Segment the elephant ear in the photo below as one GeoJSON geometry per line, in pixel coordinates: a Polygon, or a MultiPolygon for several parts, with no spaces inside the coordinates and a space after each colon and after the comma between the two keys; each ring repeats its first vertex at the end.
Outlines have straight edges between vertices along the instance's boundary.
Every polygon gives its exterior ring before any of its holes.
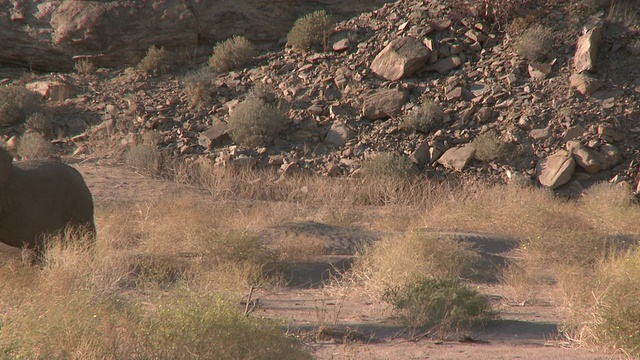
{"type": "Polygon", "coordinates": [[[0,191],[8,184],[11,176],[13,164],[12,166],[12,160],[13,158],[9,152],[4,148],[0,147],[0,191]]]}

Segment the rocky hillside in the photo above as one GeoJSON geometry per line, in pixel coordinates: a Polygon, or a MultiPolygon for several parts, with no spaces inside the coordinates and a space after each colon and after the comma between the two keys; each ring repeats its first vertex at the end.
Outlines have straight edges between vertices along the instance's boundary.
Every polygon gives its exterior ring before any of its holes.
{"type": "MultiPolygon", "coordinates": [[[[102,68],[95,74],[40,74],[20,79],[16,69],[0,69],[0,83],[25,83],[51,99],[60,136],[54,142],[81,157],[90,138],[101,131],[120,138],[125,147],[140,141],[144,133],[154,131],[162,135],[157,143],[163,151],[194,161],[203,158],[224,165],[272,166],[288,173],[294,169],[332,176],[356,176],[363,162],[376,153],[391,152],[409,157],[423,174],[439,179],[469,177],[505,181],[512,178],[531,180],[565,194],[576,194],[595,181],[627,182],[638,191],[640,152],[640,3],[628,1],[575,2],[497,1],[499,9],[474,8],[459,0],[436,1],[399,1],[336,25],[327,52],[300,52],[288,47],[260,55],[254,65],[241,71],[217,74],[203,67],[206,59],[181,59],[180,70],[156,76],[133,68],[118,70],[102,68]],[[262,147],[237,146],[228,135],[228,115],[253,91],[273,93],[272,101],[287,109],[289,123],[272,144],[262,147]],[[195,99],[189,89],[195,81],[206,84],[206,94],[195,99]]],[[[13,147],[24,126],[3,129],[4,139],[13,147]]]]}

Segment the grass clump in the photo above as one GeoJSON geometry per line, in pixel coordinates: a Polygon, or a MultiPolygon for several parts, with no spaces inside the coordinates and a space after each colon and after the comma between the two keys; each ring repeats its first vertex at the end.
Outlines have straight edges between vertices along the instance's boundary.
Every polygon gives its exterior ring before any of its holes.
{"type": "Polygon", "coordinates": [[[146,55],[141,59],[137,66],[138,69],[148,73],[155,73],[153,74],[168,72],[171,68],[171,59],[169,54],[163,46],[159,48],[155,46],[151,46],[148,50],[146,55]]]}
{"type": "Polygon", "coordinates": [[[525,30],[516,40],[515,45],[515,49],[518,54],[528,60],[534,62],[541,62],[546,60],[547,55],[553,47],[553,32],[548,28],[542,25],[538,25],[525,30]]]}
{"type": "Polygon", "coordinates": [[[456,240],[444,235],[414,232],[389,237],[378,242],[365,250],[355,266],[355,276],[367,280],[365,285],[375,292],[379,292],[383,289],[399,284],[407,284],[422,278],[448,279],[461,277],[471,274],[477,255],[471,248],[470,244],[456,240]]]}
{"type": "Polygon", "coordinates": [[[328,39],[332,30],[334,25],[334,21],[331,16],[327,15],[324,10],[318,10],[299,19],[295,22],[287,37],[288,42],[294,49],[302,51],[308,51],[313,49],[320,48],[326,51],[328,47],[328,39]]]}
{"type": "Polygon", "coordinates": [[[198,71],[185,76],[183,82],[184,86],[183,88],[186,95],[192,108],[204,108],[209,106],[211,102],[211,88],[213,77],[213,75],[209,69],[203,68],[198,71]]]}
{"type": "Polygon", "coordinates": [[[94,63],[87,59],[81,59],[74,64],[74,69],[78,74],[85,75],[89,75],[95,73],[96,69],[94,63]]]}
{"type": "Polygon", "coordinates": [[[244,37],[236,35],[223,42],[216,44],[213,50],[213,53],[209,60],[209,64],[215,71],[223,73],[241,68],[245,66],[251,62],[257,53],[252,43],[244,37]]]}
{"type": "Polygon", "coordinates": [[[475,157],[479,160],[486,162],[502,158],[506,153],[506,145],[498,136],[493,133],[486,133],[478,136],[472,141],[472,145],[474,146],[476,150],[475,157]]]}
{"type": "Polygon", "coordinates": [[[286,128],[288,120],[275,105],[268,104],[256,97],[249,97],[235,107],[229,118],[228,122],[231,138],[238,144],[251,147],[262,146],[273,141],[276,135],[286,128]]]}
{"type": "Polygon", "coordinates": [[[444,113],[442,109],[438,103],[430,99],[423,99],[421,106],[409,113],[403,121],[402,125],[403,127],[412,129],[419,132],[426,133],[439,128],[443,121],[444,113]]]}
{"type": "Polygon", "coordinates": [[[163,158],[161,152],[155,146],[148,144],[141,144],[137,145],[132,145],[125,154],[125,164],[126,164],[142,174],[152,177],[158,177],[161,175],[163,167],[163,158]]]}
{"type": "Polygon", "coordinates": [[[374,155],[362,164],[362,172],[365,177],[370,178],[388,177],[395,178],[406,178],[416,173],[413,162],[406,156],[397,154],[390,152],[385,152],[374,155]]]}
{"type": "Polygon", "coordinates": [[[487,298],[456,280],[444,279],[440,280],[433,278],[420,278],[402,285],[390,287],[383,296],[384,301],[392,305],[404,325],[412,329],[413,334],[418,330],[425,330],[436,333],[441,336],[451,332],[455,333],[481,324],[485,321],[494,316],[487,298]]]}
{"type": "Polygon", "coordinates": [[[0,126],[10,126],[22,124],[30,115],[42,111],[42,101],[41,96],[38,92],[31,91],[22,86],[14,85],[8,86],[0,86],[0,126]]]}
{"type": "Polygon", "coordinates": [[[40,133],[46,136],[51,136],[53,133],[53,126],[51,118],[41,112],[37,112],[32,114],[26,119],[25,124],[27,129],[31,131],[40,133]]]}
{"type": "Polygon", "coordinates": [[[27,131],[20,137],[17,148],[17,154],[24,159],[31,159],[48,158],[56,154],[56,150],[54,145],[46,139],[44,135],[38,132],[27,131]]]}

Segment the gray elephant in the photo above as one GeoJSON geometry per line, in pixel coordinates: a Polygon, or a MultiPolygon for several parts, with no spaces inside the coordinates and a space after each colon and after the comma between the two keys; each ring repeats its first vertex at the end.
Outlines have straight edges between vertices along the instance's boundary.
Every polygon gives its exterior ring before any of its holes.
{"type": "Polygon", "coordinates": [[[0,147],[0,242],[16,247],[24,247],[42,251],[44,247],[44,238],[50,234],[58,234],[69,226],[80,227],[95,234],[93,201],[92,196],[81,175],[77,170],[61,162],[53,160],[34,160],[12,163],[12,157],[5,149],[0,147]]]}

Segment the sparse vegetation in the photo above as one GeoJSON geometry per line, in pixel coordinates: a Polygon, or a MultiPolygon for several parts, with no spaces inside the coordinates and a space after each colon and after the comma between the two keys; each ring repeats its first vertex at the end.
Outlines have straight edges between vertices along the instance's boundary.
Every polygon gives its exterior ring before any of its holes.
{"type": "Polygon", "coordinates": [[[163,162],[162,154],[160,152],[154,145],[144,144],[131,146],[125,154],[125,163],[140,173],[153,177],[159,177],[161,174],[163,162]]]}
{"type": "Polygon", "coordinates": [[[415,174],[416,173],[413,162],[406,156],[396,154],[392,152],[386,152],[373,155],[366,161],[362,164],[362,172],[365,177],[372,178],[382,178],[386,177],[395,178],[405,178],[415,174]]]}
{"type": "Polygon", "coordinates": [[[89,75],[95,73],[96,69],[95,70],[95,65],[88,59],[80,59],[80,60],[76,62],[74,66],[74,70],[79,74],[84,75],[89,75]]]}
{"type": "Polygon", "coordinates": [[[22,86],[16,85],[10,85],[8,86],[0,86],[0,126],[11,126],[21,124],[31,115],[37,112],[41,112],[43,107],[40,94],[29,90],[22,86]]]}
{"type": "Polygon", "coordinates": [[[150,46],[146,54],[140,61],[137,66],[138,69],[144,71],[148,73],[152,73],[157,74],[166,72],[170,70],[172,66],[172,60],[170,54],[166,51],[164,47],[159,48],[155,46],[150,46]]]}
{"type": "Polygon", "coordinates": [[[25,124],[27,129],[36,132],[40,133],[46,137],[52,136],[53,132],[53,125],[50,117],[40,112],[37,112],[32,114],[26,119],[25,124]]]}
{"type": "Polygon", "coordinates": [[[554,39],[552,31],[548,28],[542,25],[536,25],[525,30],[515,41],[515,50],[519,55],[528,60],[534,62],[540,62],[545,61],[547,55],[552,49],[554,39]]]}
{"type": "Polygon", "coordinates": [[[426,133],[439,128],[442,123],[444,114],[439,104],[433,100],[424,98],[422,104],[407,115],[403,121],[402,126],[406,128],[409,128],[419,132],[426,133]]]}
{"type": "Polygon", "coordinates": [[[211,101],[211,91],[213,75],[209,69],[203,68],[196,72],[188,74],[184,78],[184,91],[190,103],[191,107],[202,108],[209,106],[211,101]]]}
{"type": "Polygon", "coordinates": [[[256,97],[249,97],[235,107],[229,118],[228,123],[231,137],[238,144],[249,146],[262,146],[271,142],[278,133],[285,129],[288,120],[276,106],[266,103],[262,100],[256,97]]]}
{"type": "Polygon", "coordinates": [[[323,10],[318,10],[299,19],[294,23],[293,27],[289,33],[287,39],[289,44],[297,50],[303,51],[307,51],[319,48],[326,51],[328,45],[327,43],[334,26],[334,20],[323,10]]]}
{"type": "Polygon", "coordinates": [[[38,132],[27,131],[21,136],[18,143],[17,152],[20,157],[24,159],[32,159],[47,158],[56,154],[56,148],[46,139],[44,135],[38,132]]]}
{"type": "Polygon", "coordinates": [[[233,36],[225,41],[217,44],[213,49],[213,53],[209,61],[210,66],[216,71],[222,73],[241,68],[249,64],[257,54],[257,52],[249,40],[242,36],[233,36]]]}
{"type": "Polygon", "coordinates": [[[479,160],[487,162],[498,159],[502,158],[506,153],[506,144],[495,134],[490,132],[478,136],[472,141],[472,145],[474,146],[476,150],[475,157],[479,160]]]}
{"type": "Polygon", "coordinates": [[[411,329],[414,334],[418,330],[426,330],[431,333],[435,333],[444,338],[448,333],[455,333],[469,329],[482,323],[494,316],[487,298],[456,280],[440,280],[433,278],[420,278],[411,282],[391,287],[384,293],[383,300],[392,305],[403,324],[411,329]]]}

